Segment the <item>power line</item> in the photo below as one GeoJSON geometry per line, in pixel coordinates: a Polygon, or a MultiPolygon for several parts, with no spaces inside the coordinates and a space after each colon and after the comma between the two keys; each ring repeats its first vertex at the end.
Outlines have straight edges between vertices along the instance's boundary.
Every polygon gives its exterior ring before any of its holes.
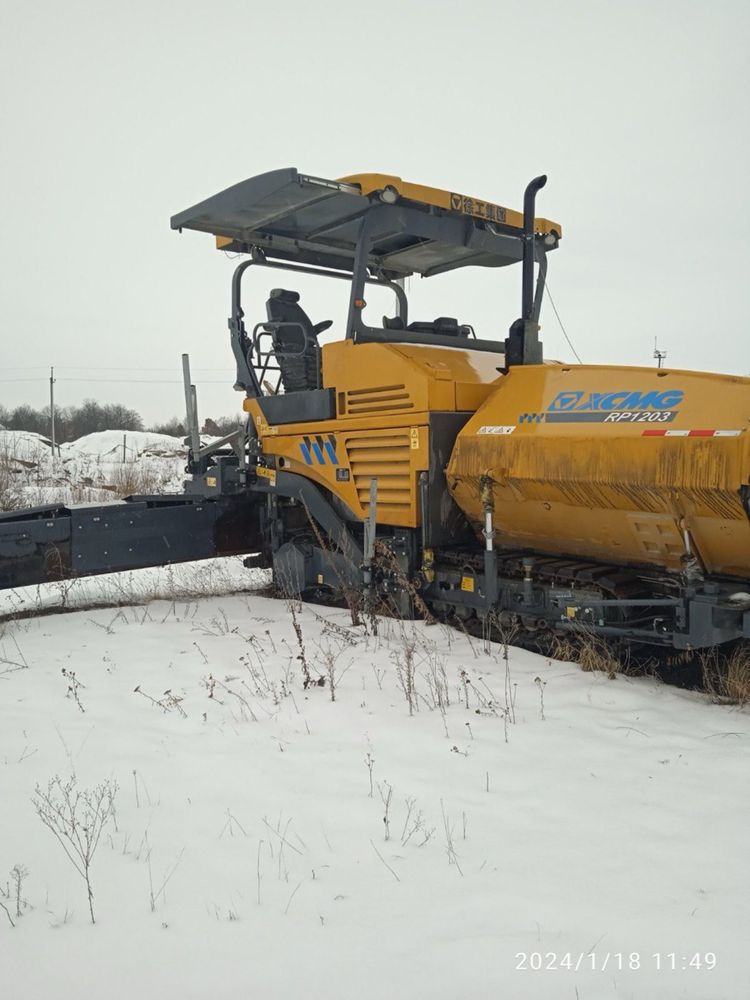
{"type": "MultiPolygon", "coordinates": [[[[106,383],[129,384],[143,384],[162,385],[167,384],[182,385],[183,383],[179,380],[141,379],[123,379],[91,378],[63,377],[56,380],[62,382],[81,382],[101,384],[106,383]]],[[[224,380],[215,380],[197,379],[198,384],[212,384],[227,385],[228,383],[224,380]]]]}
{"type": "MultiPolygon", "coordinates": [[[[177,366],[163,367],[147,367],[141,366],[131,367],[70,365],[72,366],[56,366],[57,370],[86,371],[112,371],[135,372],[173,372],[177,366]]],[[[226,366],[218,368],[204,368],[191,366],[193,371],[203,371],[231,373],[232,369],[226,366]]]]}
{"type": "MultiPolygon", "coordinates": [[[[142,366],[130,367],[104,366],[79,366],[73,365],[69,366],[55,365],[56,370],[80,371],[125,372],[174,372],[177,366],[163,367],[146,367],[142,366]]],[[[4,371],[46,371],[48,366],[41,365],[37,366],[11,366],[3,365],[4,371]]],[[[207,372],[222,372],[230,375],[234,369],[225,366],[223,367],[211,368],[193,367],[192,371],[207,372]]],[[[0,381],[9,381],[6,379],[0,379],[0,381]]]]}
{"type": "Polygon", "coordinates": [[[579,364],[583,364],[582,360],[578,354],[569,337],[561,320],[553,299],[548,282],[545,281],[545,287],[555,315],[565,338],[568,344],[579,364]]]}
{"type": "MultiPolygon", "coordinates": [[[[146,384],[161,385],[165,384],[182,385],[181,380],[139,379],[119,379],[97,378],[57,377],[56,382],[80,382],[101,384],[106,383],[129,384],[146,384]]],[[[41,377],[9,378],[0,378],[0,382],[7,383],[34,382],[45,382],[49,379],[41,377]]],[[[198,384],[206,385],[210,384],[227,385],[227,380],[197,379],[198,384]]]]}

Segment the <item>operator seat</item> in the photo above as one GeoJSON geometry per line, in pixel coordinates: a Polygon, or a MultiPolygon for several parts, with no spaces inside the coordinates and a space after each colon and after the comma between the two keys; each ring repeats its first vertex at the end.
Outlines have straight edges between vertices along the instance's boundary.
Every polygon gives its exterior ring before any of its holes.
{"type": "Polygon", "coordinates": [[[278,363],[285,392],[312,390],[319,388],[321,379],[320,353],[316,336],[333,325],[330,319],[314,325],[299,304],[299,292],[283,289],[273,289],[266,304],[267,317],[270,325],[273,347],[278,363]]]}

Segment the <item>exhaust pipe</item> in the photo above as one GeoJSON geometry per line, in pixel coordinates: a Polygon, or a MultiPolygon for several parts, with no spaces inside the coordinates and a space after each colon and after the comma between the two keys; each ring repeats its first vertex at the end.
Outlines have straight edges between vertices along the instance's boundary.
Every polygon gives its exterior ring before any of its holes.
{"type": "Polygon", "coordinates": [[[522,273],[522,301],[521,317],[512,324],[505,342],[505,365],[507,371],[512,365],[541,364],[543,360],[542,347],[538,337],[539,326],[534,319],[534,287],[535,239],[534,226],[536,193],[547,184],[547,175],[542,175],[532,180],[527,186],[524,195],[524,219],[522,273]]]}
{"type": "Polygon", "coordinates": [[[521,317],[525,322],[533,319],[534,288],[534,233],[535,203],[537,192],[547,184],[547,175],[541,175],[530,182],[525,189],[523,210],[524,216],[524,230],[522,288],[522,310],[521,317]]]}

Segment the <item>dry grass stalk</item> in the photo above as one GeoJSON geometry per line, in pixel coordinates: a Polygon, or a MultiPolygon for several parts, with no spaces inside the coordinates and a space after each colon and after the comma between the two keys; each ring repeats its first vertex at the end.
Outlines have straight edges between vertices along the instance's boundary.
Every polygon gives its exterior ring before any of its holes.
{"type": "Polygon", "coordinates": [[[429,625],[435,624],[436,620],[423,599],[414,586],[404,573],[393,550],[386,543],[376,540],[375,545],[376,561],[380,563],[383,568],[392,574],[403,589],[409,596],[422,619],[429,625]]]}
{"type": "Polygon", "coordinates": [[[567,635],[562,636],[558,635],[554,635],[552,639],[549,651],[550,658],[558,661],[575,663],[578,659],[578,653],[579,647],[573,638],[567,635]]]}
{"type": "Polygon", "coordinates": [[[161,493],[170,477],[146,462],[142,461],[130,461],[115,466],[111,475],[112,482],[106,486],[115,496],[122,498],[136,494],[144,495],[161,493]]]}
{"type": "Polygon", "coordinates": [[[11,457],[7,450],[0,451],[0,510],[13,510],[24,506],[23,495],[18,475],[11,457]]]}
{"type": "Polygon", "coordinates": [[[392,651],[391,657],[395,663],[398,683],[403,693],[409,708],[409,715],[413,716],[415,709],[419,709],[415,681],[416,675],[415,658],[416,643],[403,635],[402,640],[403,658],[399,650],[392,651]]]}
{"type": "Polygon", "coordinates": [[[715,702],[744,706],[750,703],[750,643],[736,645],[728,656],[722,656],[715,650],[705,651],[700,654],[703,684],[704,689],[715,702]]]}
{"type": "Polygon", "coordinates": [[[363,623],[361,613],[364,603],[363,595],[346,582],[342,576],[327,544],[320,532],[317,522],[313,517],[303,498],[303,503],[309,523],[315,535],[319,546],[323,552],[337,579],[340,588],[350,612],[352,627],[360,627],[363,623]]]}
{"type": "Polygon", "coordinates": [[[609,679],[614,679],[618,673],[623,672],[623,665],[608,642],[590,634],[581,637],[576,659],[584,672],[601,672],[606,673],[609,679]]]}

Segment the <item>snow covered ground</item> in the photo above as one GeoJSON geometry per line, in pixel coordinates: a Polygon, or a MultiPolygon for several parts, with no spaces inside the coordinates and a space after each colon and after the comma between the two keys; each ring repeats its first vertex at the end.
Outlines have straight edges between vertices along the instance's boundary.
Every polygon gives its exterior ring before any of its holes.
{"type": "MultiPolygon", "coordinates": [[[[307,606],[295,612],[304,654],[287,604],[253,593],[194,596],[218,580],[197,567],[180,567],[181,578],[132,574],[118,596],[166,593],[166,600],[6,621],[0,641],[0,901],[0,981],[7,997],[72,998],[365,998],[689,998],[715,1000],[746,997],[747,863],[749,714],[651,680],[607,677],[517,650],[492,647],[441,626],[381,621],[377,636],[352,626],[347,612],[307,606]],[[91,866],[96,926],[90,922],[84,883],[32,806],[32,795],[55,775],[76,775],[81,788],[116,781],[116,820],[106,827],[91,866]],[[20,918],[6,874],[15,863],[26,867],[20,918]],[[303,657],[314,680],[333,675],[336,684],[303,688],[303,657]],[[412,663],[413,714],[407,701],[412,663]]],[[[8,595],[4,610],[61,601],[59,590],[8,595]]],[[[83,582],[65,600],[95,599],[96,581],[83,582]]],[[[225,589],[252,579],[232,560],[225,589]]]]}

